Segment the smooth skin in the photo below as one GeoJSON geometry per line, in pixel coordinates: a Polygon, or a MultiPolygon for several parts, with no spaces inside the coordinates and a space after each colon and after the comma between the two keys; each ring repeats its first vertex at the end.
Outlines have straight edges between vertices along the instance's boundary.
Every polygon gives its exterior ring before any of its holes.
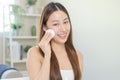
{"type": "MultiPolygon", "coordinates": [[[[52,38],[52,34],[50,33],[45,33],[45,34],[39,43],[39,46],[32,47],[28,52],[27,59],[27,69],[29,73],[30,79],[33,80],[49,80],[50,70],[50,64],[51,52],[51,48],[53,49],[58,60],[59,64],[61,70],[71,70],[72,68],[72,67],[69,60],[66,52],[64,43],[67,41],[68,36],[70,32],[70,23],[67,15],[62,11],[58,10],[58,11],[53,12],[50,16],[47,22],[47,26],[44,26],[43,30],[46,31],[48,29],[53,29],[55,32],[56,33],[54,38],[52,38]],[[43,58],[39,51],[39,47],[41,48],[45,55],[45,57],[43,58]],[[51,47],[50,44],[50,40],[51,42],[51,47]]],[[[77,52],[78,58],[79,60],[81,72],[83,69],[83,58],[82,54],[78,51],[77,52]]]]}

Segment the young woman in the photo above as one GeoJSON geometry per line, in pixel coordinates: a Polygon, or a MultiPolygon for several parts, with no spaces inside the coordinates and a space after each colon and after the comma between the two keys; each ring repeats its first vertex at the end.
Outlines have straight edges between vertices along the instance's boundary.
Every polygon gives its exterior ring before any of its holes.
{"type": "Polygon", "coordinates": [[[69,15],[65,7],[59,3],[57,3],[51,2],[45,6],[41,15],[38,37],[38,46],[32,47],[28,52],[27,68],[31,80],[82,80],[82,55],[79,51],[74,48],[72,40],[72,27],[69,15]],[[52,33],[46,31],[49,29],[51,29],[55,32],[55,36],[53,37],[52,33]]]}

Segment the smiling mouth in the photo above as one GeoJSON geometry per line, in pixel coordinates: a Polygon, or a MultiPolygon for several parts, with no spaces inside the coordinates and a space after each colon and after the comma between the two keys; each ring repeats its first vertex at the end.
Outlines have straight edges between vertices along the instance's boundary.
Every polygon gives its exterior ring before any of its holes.
{"type": "Polygon", "coordinates": [[[57,34],[57,37],[58,35],[61,39],[65,39],[67,37],[67,33],[62,33],[64,34],[57,34]]]}

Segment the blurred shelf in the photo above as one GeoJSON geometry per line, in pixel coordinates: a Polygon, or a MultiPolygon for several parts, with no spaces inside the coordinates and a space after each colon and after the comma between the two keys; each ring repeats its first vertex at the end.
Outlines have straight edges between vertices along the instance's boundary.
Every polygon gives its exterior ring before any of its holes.
{"type": "Polygon", "coordinates": [[[32,13],[34,14],[25,13],[20,14],[23,16],[26,16],[31,17],[29,16],[34,17],[40,17],[40,14],[36,14],[32,13]]]}
{"type": "Polygon", "coordinates": [[[36,39],[38,37],[34,36],[6,36],[7,39],[11,39],[9,38],[16,39],[36,39]]]}
{"type": "MultiPolygon", "coordinates": [[[[24,59],[20,60],[13,60],[13,63],[22,63],[26,62],[27,59],[24,59]]],[[[7,62],[12,62],[12,60],[10,59],[6,59],[7,62]]]]}
{"type": "Polygon", "coordinates": [[[36,26],[36,30],[37,30],[38,22],[39,24],[39,19],[41,15],[42,14],[37,13],[39,14],[35,13],[22,13],[16,14],[11,12],[15,12],[12,10],[13,9],[8,6],[7,9],[8,7],[8,14],[6,14],[6,10],[5,8],[3,11],[5,14],[3,16],[3,24],[4,32],[3,37],[4,35],[3,40],[3,63],[7,65],[11,65],[10,66],[15,68],[18,67],[19,67],[20,70],[26,70],[25,64],[27,59],[26,59],[27,57],[25,52],[24,54],[24,49],[27,45],[31,45],[32,46],[36,45],[36,42],[37,36],[33,36],[30,34],[32,26],[34,25],[36,26]],[[11,28],[11,24],[13,23],[17,24],[19,23],[23,25],[24,25],[25,28],[22,30],[20,30],[21,34],[22,35],[13,35],[12,29],[11,28]],[[21,57],[21,52],[22,54],[23,58],[21,61],[19,57],[21,57]]]}
{"type": "Polygon", "coordinates": [[[28,75],[28,71],[19,71],[22,73],[23,77],[27,77],[28,75]]]}

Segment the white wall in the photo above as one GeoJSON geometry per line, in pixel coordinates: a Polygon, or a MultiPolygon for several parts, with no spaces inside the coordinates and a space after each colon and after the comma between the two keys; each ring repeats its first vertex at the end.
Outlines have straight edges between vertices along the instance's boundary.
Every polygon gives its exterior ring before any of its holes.
{"type": "Polygon", "coordinates": [[[119,6],[120,1],[118,0],[45,0],[48,1],[56,1],[60,2],[66,6],[69,11],[73,25],[74,37],[74,42],[76,47],[80,50],[81,50],[84,56],[84,75],[83,80],[120,80],[119,73],[120,75],[120,4],[119,6]]]}

